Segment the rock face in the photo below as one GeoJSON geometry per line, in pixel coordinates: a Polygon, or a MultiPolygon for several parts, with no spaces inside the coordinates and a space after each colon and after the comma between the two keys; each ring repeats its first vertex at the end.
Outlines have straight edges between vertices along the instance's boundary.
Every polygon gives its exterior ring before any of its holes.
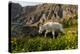
{"type": "Polygon", "coordinates": [[[22,12],[22,8],[23,9],[21,5],[17,3],[10,3],[11,11],[10,10],[11,14],[11,20],[14,21],[16,20],[16,17],[20,16],[22,12]]]}
{"type": "Polygon", "coordinates": [[[11,32],[12,36],[15,35],[34,35],[38,34],[38,30],[39,26],[43,24],[44,23],[48,22],[49,21],[54,21],[52,22],[56,21],[59,22],[63,22],[63,19],[70,18],[75,18],[73,17],[77,16],[77,9],[78,9],[77,5],[67,5],[57,4],[45,3],[33,6],[28,6],[22,7],[20,4],[11,2],[9,4],[11,5],[8,7],[11,7],[11,12],[10,10],[11,14],[11,18],[10,16],[11,20],[11,32]]]}

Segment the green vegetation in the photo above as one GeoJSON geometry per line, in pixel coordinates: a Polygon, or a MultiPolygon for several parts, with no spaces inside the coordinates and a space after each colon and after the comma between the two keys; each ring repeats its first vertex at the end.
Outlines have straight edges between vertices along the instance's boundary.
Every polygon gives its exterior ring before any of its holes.
{"type": "Polygon", "coordinates": [[[78,47],[78,32],[77,28],[78,30],[77,25],[77,20],[73,20],[75,21],[71,20],[73,21],[66,20],[64,25],[66,25],[64,29],[65,31],[65,35],[59,35],[57,39],[55,39],[48,37],[45,38],[44,36],[37,36],[33,37],[27,36],[23,37],[25,36],[11,37],[11,52],[26,52],[39,51],[43,51],[56,50],[62,50],[73,49],[77,49],[78,47]]]}
{"type": "Polygon", "coordinates": [[[65,35],[60,36],[57,39],[53,39],[48,37],[46,38],[43,36],[44,37],[37,36],[32,38],[31,37],[27,37],[27,36],[26,37],[16,38],[16,37],[14,37],[11,39],[11,43],[12,45],[11,45],[11,50],[12,50],[12,52],[48,51],[48,50],[65,50],[65,49],[75,49],[78,48],[78,35],[77,35],[77,31],[75,31],[76,30],[76,28],[67,28],[65,29],[66,32],[65,35]],[[73,30],[74,30],[74,31],[73,30]],[[73,31],[73,32],[72,32],[73,31]]]}

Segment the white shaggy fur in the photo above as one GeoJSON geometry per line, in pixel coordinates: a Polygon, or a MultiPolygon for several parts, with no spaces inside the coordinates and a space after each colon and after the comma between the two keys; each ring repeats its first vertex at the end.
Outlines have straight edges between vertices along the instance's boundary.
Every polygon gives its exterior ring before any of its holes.
{"type": "Polygon", "coordinates": [[[43,25],[39,27],[39,33],[42,33],[45,29],[46,33],[45,31],[45,36],[46,38],[46,34],[49,32],[53,32],[52,33],[54,39],[54,32],[56,32],[61,33],[59,32],[64,33],[63,27],[62,24],[61,24],[57,22],[48,22],[43,25]]]}

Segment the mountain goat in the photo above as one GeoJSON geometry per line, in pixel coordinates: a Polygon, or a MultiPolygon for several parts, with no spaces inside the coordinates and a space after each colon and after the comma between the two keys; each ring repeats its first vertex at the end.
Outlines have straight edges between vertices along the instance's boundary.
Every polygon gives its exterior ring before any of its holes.
{"type": "Polygon", "coordinates": [[[48,32],[52,32],[53,38],[54,38],[57,33],[57,37],[58,35],[58,33],[63,33],[64,35],[64,30],[62,24],[61,24],[57,22],[48,22],[39,27],[39,31],[40,35],[43,31],[47,31],[45,33],[45,38],[46,36],[46,35],[48,32]]]}

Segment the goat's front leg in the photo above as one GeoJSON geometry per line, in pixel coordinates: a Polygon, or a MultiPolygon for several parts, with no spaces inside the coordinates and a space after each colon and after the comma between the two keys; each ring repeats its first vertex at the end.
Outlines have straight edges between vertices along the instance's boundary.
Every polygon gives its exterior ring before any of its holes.
{"type": "Polygon", "coordinates": [[[48,32],[46,29],[45,36],[46,38],[46,35],[48,32]]]}

